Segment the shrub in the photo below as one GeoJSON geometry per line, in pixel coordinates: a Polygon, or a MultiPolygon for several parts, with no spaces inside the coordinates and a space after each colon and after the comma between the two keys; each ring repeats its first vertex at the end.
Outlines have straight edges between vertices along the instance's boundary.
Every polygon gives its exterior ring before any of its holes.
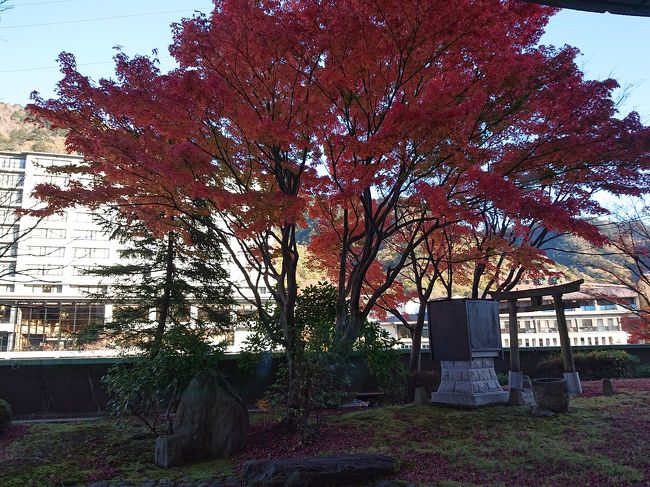
{"type": "Polygon", "coordinates": [[[11,408],[8,402],[4,400],[0,399],[0,433],[4,432],[8,428],[11,423],[13,415],[11,408]]]}
{"type": "Polygon", "coordinates": [[[650,378],[650,364],[640,364],[635,368],[634,373],[634,377],[637,378],[650,378]]]}
{"type": "Polygon", "coordinates": [[[509,373],[497,372],[496,375],[497,375],[497,379],[500,385],[504,386],[509,384],[509,373]]]}
{"type": "MultiPolygon", "coordinates": [[[[594,380],[606,378],[628,378],[633,376],[639,362],[638,358],[622,350],[596,350],[585,352],[576,352],[574,355],[574,361],[576,369],[583,380],[594,380]]],[[[539,363],[536,368],[534,376],[538,377],[561,377],[564,371],[562,359],[559,354],[539,363]]]]}

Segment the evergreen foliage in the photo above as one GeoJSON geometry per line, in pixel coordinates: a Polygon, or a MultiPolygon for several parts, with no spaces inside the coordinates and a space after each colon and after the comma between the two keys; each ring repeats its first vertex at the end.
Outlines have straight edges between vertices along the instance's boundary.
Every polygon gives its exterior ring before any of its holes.
{"type": "MultiPolygon", "coordinates": [[[[573,356],[576,369],[583,380],[596,380],[606,378],[628,378],[633,377],[636,368],[639,363],[638,358],[622,350],[593,350],[587,352],[577,351],[573,356]]],[[[557,355],[539,363],[536,368],[535,373],[535,377],[561,377],[564,370],[561,357],[557,355]]]]}
{"type": "Polygon", "coordinates": [[[208,232],[196,232],[191,243],[184,242],[172,231],[160,239],[139,223],[117,218],[117,223],[105,223],[113,229],[112,237],[123,245],[120,264],[95,268],[89,272],[100,277],[110,286],[108,296],[94,296],[113,303],[113,318],[97,328],[87,330],[80,340],[105,341],[108,345],[120,347],[128,362],[111,368],[104,380],[112,397],[110,404],[112,411],[119,416],[137,415],[155,432],[161,415],[168,419],[168,429],[171,429],[171,418],[181,394],[193,376],[204,369],[216,367],[225,346],[224,339],[231,332],[233,299],[226,270],[221,266],[222,256],[220,249],[208,232]],[[192,304],[199,310],[197,316],[189,316],[192,304]]]}
{"type": "Polygon", "coordinates": [[[4,400],[0,399],[0,434],[4,432],[10,425],[13,417],[13,414],[10,406],[8,402],[4,400]]]}
{"type": "MultiPolygon", "coordinates": [[[[330,284],[321,283],[306,287],[299,295],[296,306],[297,338],[298,350],[295,356],[299,357],[298,377],[291,380],[287,364],[283,363],[279,368],[276,382],[268,392],[268,398],[275,406],[297,405],[296,414],[305,426],[310,414],[328,408],[338,407],[344,398],[352,393],[351,388],[355,365],[348,354],[336,348],[336,288],[330,284]],[[298,391],[291,391],[291,382],[299,384],[298,391]],[[299,401],[290,401],[288,396],[293,393],[298,397],[299,401]]],[[[390,398],[401,398],[404,383],[405,371],[399,359],[399,351],[394,348],[395,340],[375,322],[366,321],[352,350],[353,355],[358,355],[390,398]]],[[[278,342],[273,338],[280,335],[280,326],[268,328],[254,322],[245,354],[253,355],[252,359],[259,358],[262,353],[278,348],[278,342]]]]}

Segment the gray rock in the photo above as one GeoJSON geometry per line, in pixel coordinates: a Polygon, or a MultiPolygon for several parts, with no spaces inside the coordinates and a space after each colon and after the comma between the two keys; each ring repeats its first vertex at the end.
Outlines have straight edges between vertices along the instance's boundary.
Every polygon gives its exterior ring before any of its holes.
{"type": "Polygon", "coordinates": [[[158,481],[154,480],[145,480],[139,484],[139,487],[155,487],[158,485],[158,481]]]}
{"type": "Polygon", "coordinates": [[[602,394],[605,396],[611,396],[615,394],[613,384],[611,379],[603,379],[602,384],[602,394]]]}
{"type": "Polygon", "coordinates": [[[217,371],[206,371],[193,379],[182,395],[176,414],[173,427],[175,434],[158,437],[155,450],[155,463],[162,467],[181,466],[198,460],[229,457],[242,449],[245,445],[248,433],[249,421],[247,409],[238,395],[226,380],[217,371]]]}
{"type": "Polygon", "coordinates": [[[172,487],[174,486],[174,482],[171,480],[167,478],[164,478],[159,480],[157,486],[160,487],[172,487]]]}
{"type": "Polygon", "coordinates": [[[110,483],[109,482],[105,482],[101,481],[103,482],[96,482],[88,485],[88,487],[109,487],[110,485],[110,483]]]}
{"type": "Polygon", "coordinates": [[[250,486],[279,487],[321,487],[333,485],[367,485],[372,481],[392,473],[396,467],[396,460],[387,456],[375,454],[349,454],[345,455],[278,460],[252,460],[244,463],[242,469],[244,484],[250,486]]]}
{"type": "Polygon", "coordinates": [[[544,410],[549,410],[555,413],[567,413],[569,405],[569,397],[566,380],[562,378],[538,378],[533,380],[533,389],[536,403],[538,408],[544,410]]]}
{"type": "Polygon", "coordinates": [[[241,487],[242,484],[240,480],[235,477],[229,477],[229,478],[214,480],[208,485],[211,487],[241,487]]]}

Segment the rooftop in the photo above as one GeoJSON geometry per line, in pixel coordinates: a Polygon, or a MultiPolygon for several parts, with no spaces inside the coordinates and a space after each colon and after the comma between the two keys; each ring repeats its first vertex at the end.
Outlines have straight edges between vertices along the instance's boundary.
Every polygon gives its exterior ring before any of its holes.
{"type": "Polygon", "coordinates": [[[537,3],[556,7],[593,12],[602,13],[608,12],[614,14],[637,16],[650,16],[650,0],[578,0],[524,0],[530,3],[537,3]]]}

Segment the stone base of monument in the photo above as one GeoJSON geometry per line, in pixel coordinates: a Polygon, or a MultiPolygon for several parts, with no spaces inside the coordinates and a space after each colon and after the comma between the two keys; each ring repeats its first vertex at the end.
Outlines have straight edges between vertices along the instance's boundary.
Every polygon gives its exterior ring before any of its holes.
{"type": "Polygon", "coordinates": [[[434,403],[465,407],[474,407],[507,402],[509,393],[501,388],[494,369],[494,361],[492,357],[484,357],[482,358],[474,358],[468,361],[441,361],[441,382],[437,391],[431,394],[431,402],[434,403]]]}

